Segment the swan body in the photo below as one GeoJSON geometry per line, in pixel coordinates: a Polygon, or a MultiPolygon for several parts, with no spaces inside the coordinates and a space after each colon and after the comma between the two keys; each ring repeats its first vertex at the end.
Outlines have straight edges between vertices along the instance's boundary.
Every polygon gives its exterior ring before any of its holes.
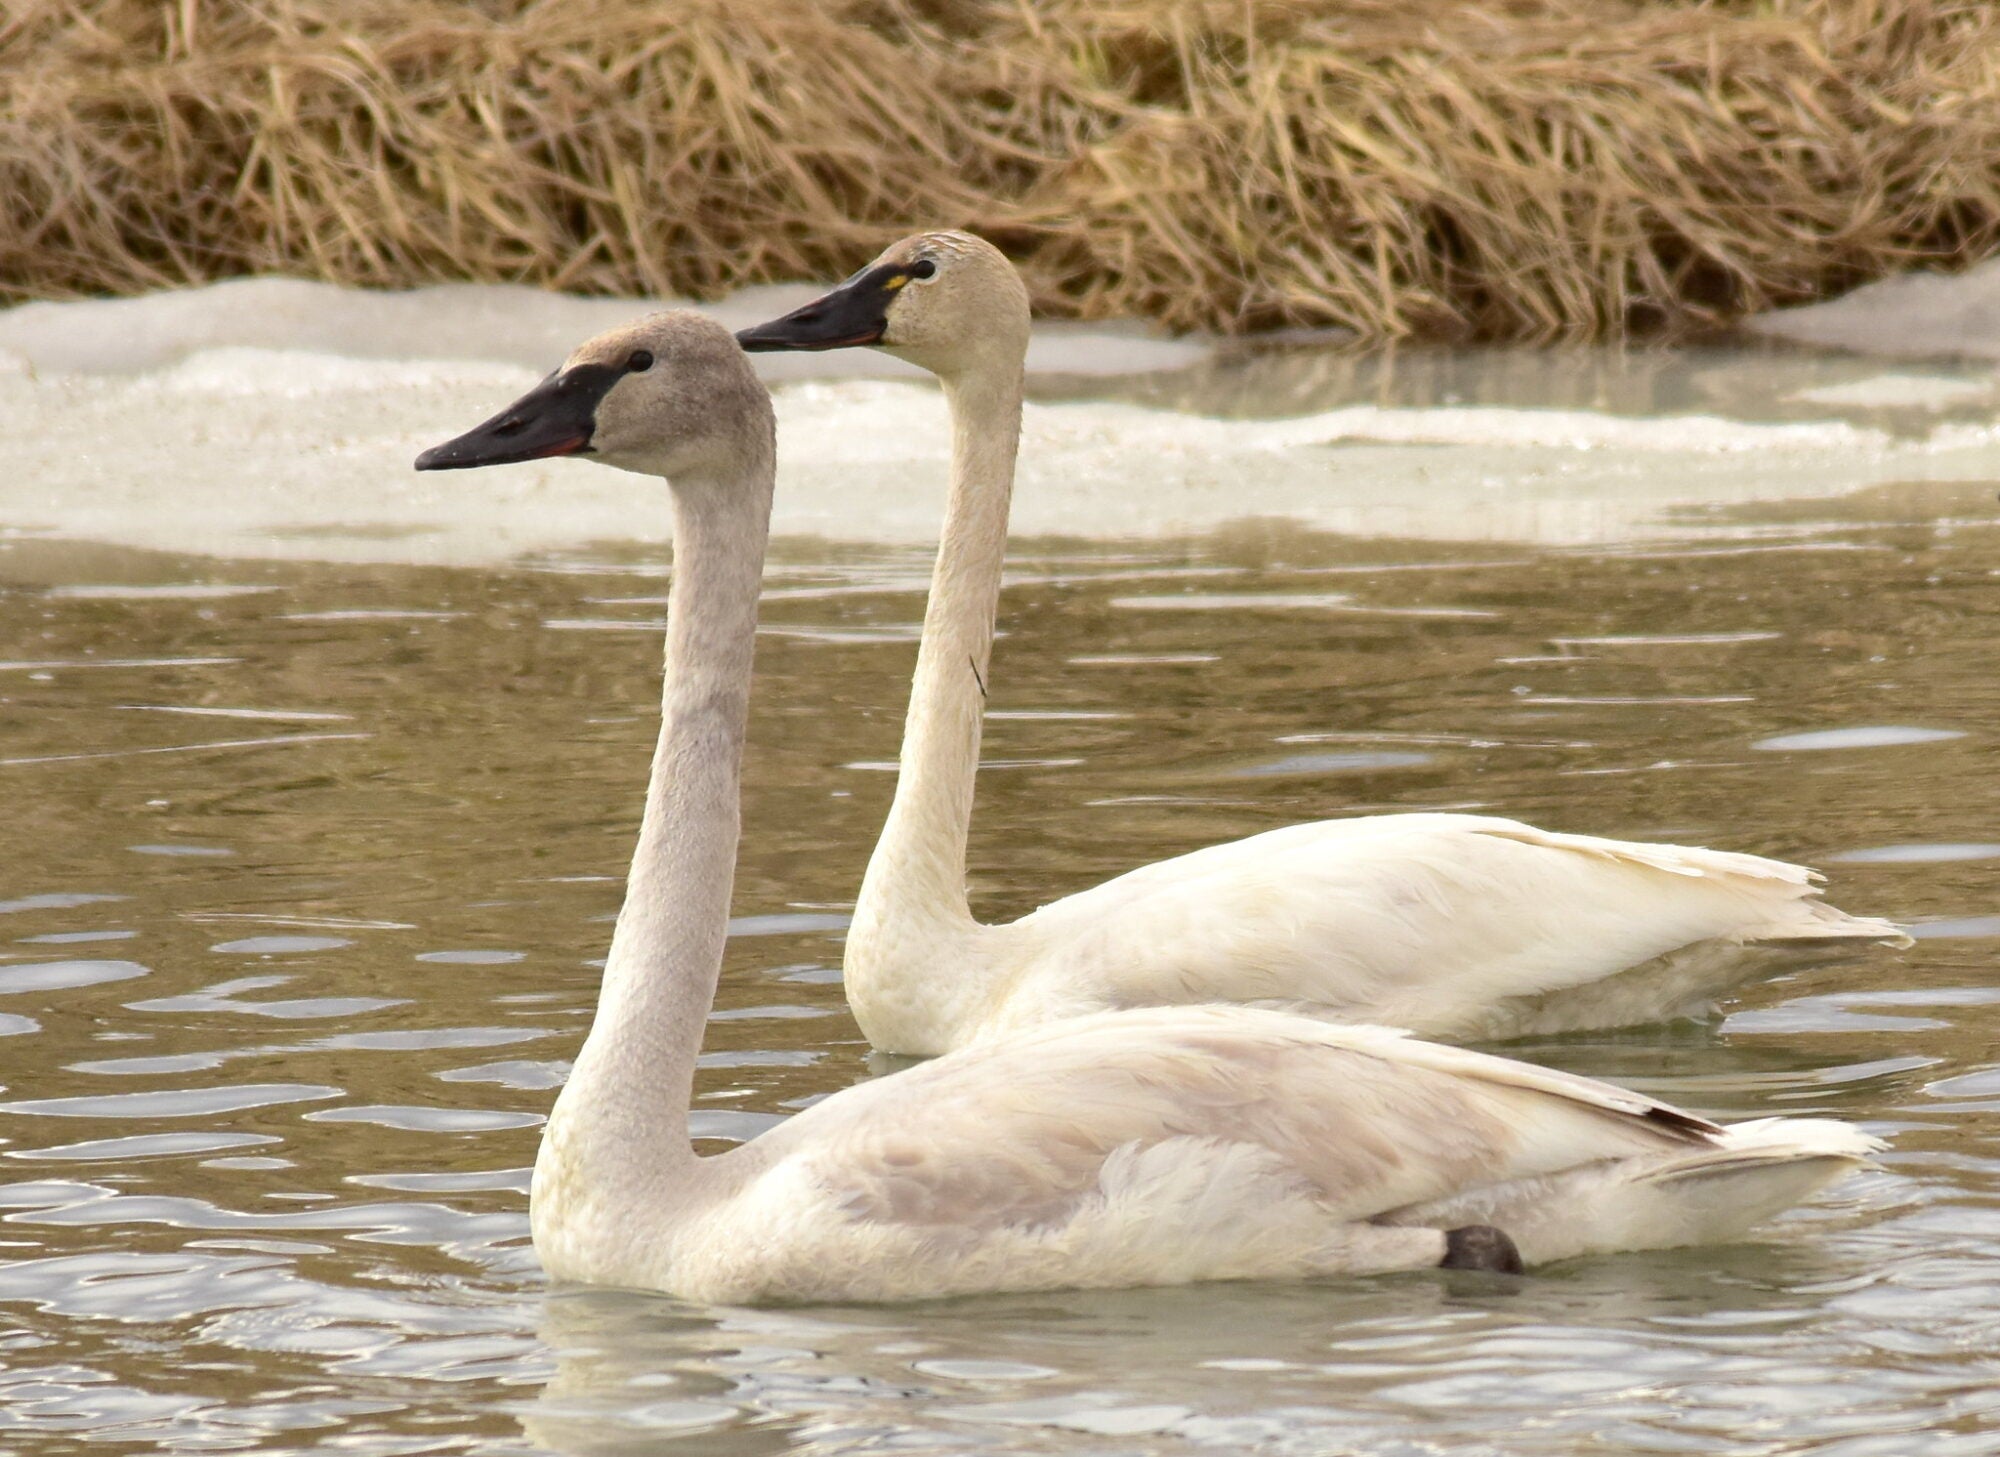
{"type": "Polygon", "coordinates": [[[676,523],[661,720],[641,828],[592,1026],[545,1127],[529,1197],[534,1246],[553,1278],[652,1289],[708,1302],[891,1301],[980,1292],[1362,1273],[1439,1266],[1500,1269],[1587,1253],[1731,1238],[1851,1168],[1877,1146],[1865,1133],[1823,1120],[1772,1120],[1726,1128],[1608,1085],[1369,1027],[1336,1025],[1268,1009],[1221,1006],[1149,1008],[1051,1021],[837,1093],[723,1155],[696,1156],[685,1116],[721,963],[738,835],[739,777],[773,468],[770,402],[726,332],[696,315],[668,313],[588,342],[535,390],[485,424],[418,458],[425,470],[577,454],[670,480],[676,523]]]}
{"type": "Polygon", "coordinates": [[[659,1216],[671,1203],[613,1211],[581,1168],[538,1181],[537,1247],[554,1278],[659,1288],[713,1303],[907,1300],[994,1291],[1174,1284],[1217,1279],[1296,1279],[1435,1267],[1444,1261],[1448,1229],[1478,1224],[1505,1229],[1529,1265],[1605,1250],[1668,1247],[1730,1239],[1846,1172],[1877,1145],[1867,1135],[1829,1120],[1775,1120],[1725,1129],[1598,1083],[1367,1027],[1337,1026],[1260,1009],[1216,1006],[1099,1014],[1044,1026],[843,1090],[723,1158],[741,1161],[729,1192],[685,1218],[659,1216]]]}
{"type": "Polygon", "coordinates": [[[1755,856],[1546,832],[1506,818],[1412,812],[1292,825],[1139,868],[1003,925],[935,928],[870,904],[851,928],[846,989],[864,1029],[877,1046],[931,1051],[1098,1009],[1225,1001],[1280,1007],[1329,1019],[1390,1024],[1457,1041],[1495,1040],[1665,1019],[1702,1008],[1761,954],[1848,939],[1894,937],[1891,925],[1849,917],[1816,898],[1811,871],[1755,856]]]}
{"type": "Polygon", "coordinates": [[[906,238],[829,295],[737,337],[751,351],[876,344],[939,375],[954,419],[952,484],[913,685],[895,800],[863,882],[844,954],[845,991],[864,1034],[883,1051],[930,1056],[1049,1019],[1111,1009],[1224,1001],[1277,1005],[1333,1020],[1395,1023],[1431,1037],[1491,1039],[1630,1025],[1706,1010],[1714,997],[1790,951],[1842,942],[1903,941],[1891,922],[1847,915],[1819,900],[1812,871],[1751,855],[1551,833],[1507,819],[1451,814],[1406,814],[1326,821],[1280,829],[1136,870],[1002,926],[973,920],[964,889],[965,854],[1020,422],[1029,310],[1022,281],[996,248],[966,233],[940,232],[906,238]]]}

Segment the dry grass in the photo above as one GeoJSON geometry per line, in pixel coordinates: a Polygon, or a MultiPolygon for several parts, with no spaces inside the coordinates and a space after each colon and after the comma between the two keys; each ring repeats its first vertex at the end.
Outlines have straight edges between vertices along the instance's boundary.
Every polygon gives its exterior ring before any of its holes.
{"type": "Polygon", "coordinates": [[[1915,263],[1963,264],[1992,248],[2000,221],[2000,7],[1970,0],[625,0],[33,0],[0,16],[0,294],[14,298],[161,287],[254,272],[288,272],[385,287],[448,279],[528,281],[584,291],[709,294],[747,282],[837,276],[914,224],[970,225],[1009,244],[1052,312],[1147,315],[1178,326],[1349,325],[1365,334],[1538,339],[1674,330],[1834,290],[1915,263]]]}

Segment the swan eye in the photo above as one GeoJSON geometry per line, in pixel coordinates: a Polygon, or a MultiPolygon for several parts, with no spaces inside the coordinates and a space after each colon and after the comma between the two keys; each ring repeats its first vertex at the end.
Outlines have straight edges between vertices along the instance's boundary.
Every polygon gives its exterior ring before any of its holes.
{"type": "Polygon", "coordinates": [[[635,373],[644,372],[651,368],[654,362],[654,357],[651,352],[641,349],[633,352],[628,358],[626,365],[627,371],[635,373]]]}
{"type": "Polygon", "coordinates": [[[920,259],[913,264],[909,271],[911,276],[917,279],[928,279],[934,276],[937,270],[935,262],[929,259],[920,259]]]}

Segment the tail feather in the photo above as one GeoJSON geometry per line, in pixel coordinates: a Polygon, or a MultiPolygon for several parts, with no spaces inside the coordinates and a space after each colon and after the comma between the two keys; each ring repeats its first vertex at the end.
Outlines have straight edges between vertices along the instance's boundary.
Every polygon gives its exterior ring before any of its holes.
{"type": "Polygon", "coordinates": [[[1811,943],[1849,941],[1880,942],[1896,948],[1905,948],[1915,943],[1903,928],[1884,918],[1851,915],[1819,899],[1800,899],[1786,908],[1790,913],[1784,920],[1746,930],[1737,938],[1744,942],[1811,943]]]}
{"type": "Polygon", "coordinates": [[[1548,848],[1557,848],[1672,875],[1740,884],[1771,901],[1782,899],[1770,924],[1736,933],[1740,942],[1880,941],[1900,948],[1913,944],[1902,928],[1883,918],[1852,916],[1818,898],[1823,874],[1807,867],[1749,854],[1696,847],[1623,841],[1539,830],[1534,827],[1497,820],[1481,827],[1484,834],[1548,848]]]}
{"type": "Polygon", "coordinates": [[[1785,1151],[1805,1155],[1821,1154],[1846,1157],[1858,1161],[1887,1148],[1885,1141],[1847,1123],[1832,1119],[1770,1117],[1726,1126],[1718,1142],[1722,1152],[1785,1151]]]}
{"type": "Polygon", "coordinates": [[[1594,836],[1540,830],[1524,824],[1497,820],[1481,827],[1483,833],[1524,843],[1562,849],[1676,875],[1698,878],[1737,878],[1780,883],[1805,888],[1824,880],[1821,872],[1791,863],[1744,853],[1689,846],[1615,840],[1594,836]]]}

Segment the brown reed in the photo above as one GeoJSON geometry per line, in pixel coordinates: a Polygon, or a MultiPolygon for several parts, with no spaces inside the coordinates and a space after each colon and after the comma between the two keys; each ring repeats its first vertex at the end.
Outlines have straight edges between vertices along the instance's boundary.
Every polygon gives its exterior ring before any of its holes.
{"type": "Polygon", "coordinates": [[[378,287],[472,278],[603,292],[708,296],[749,282],[837,276],[913,225],[969,225],[1013,250],[1046,311],[1222,329],[1344,325],[1368,336],[1541,339],[1684,331],[1919,264],[1961,266],[1991,250],[2000,223],[2000,7],[1968,0],[646,0],[27,0],[0,17],[0,295],[10,299],[149,289],[251,273],[300,274],[378,287]]]}

